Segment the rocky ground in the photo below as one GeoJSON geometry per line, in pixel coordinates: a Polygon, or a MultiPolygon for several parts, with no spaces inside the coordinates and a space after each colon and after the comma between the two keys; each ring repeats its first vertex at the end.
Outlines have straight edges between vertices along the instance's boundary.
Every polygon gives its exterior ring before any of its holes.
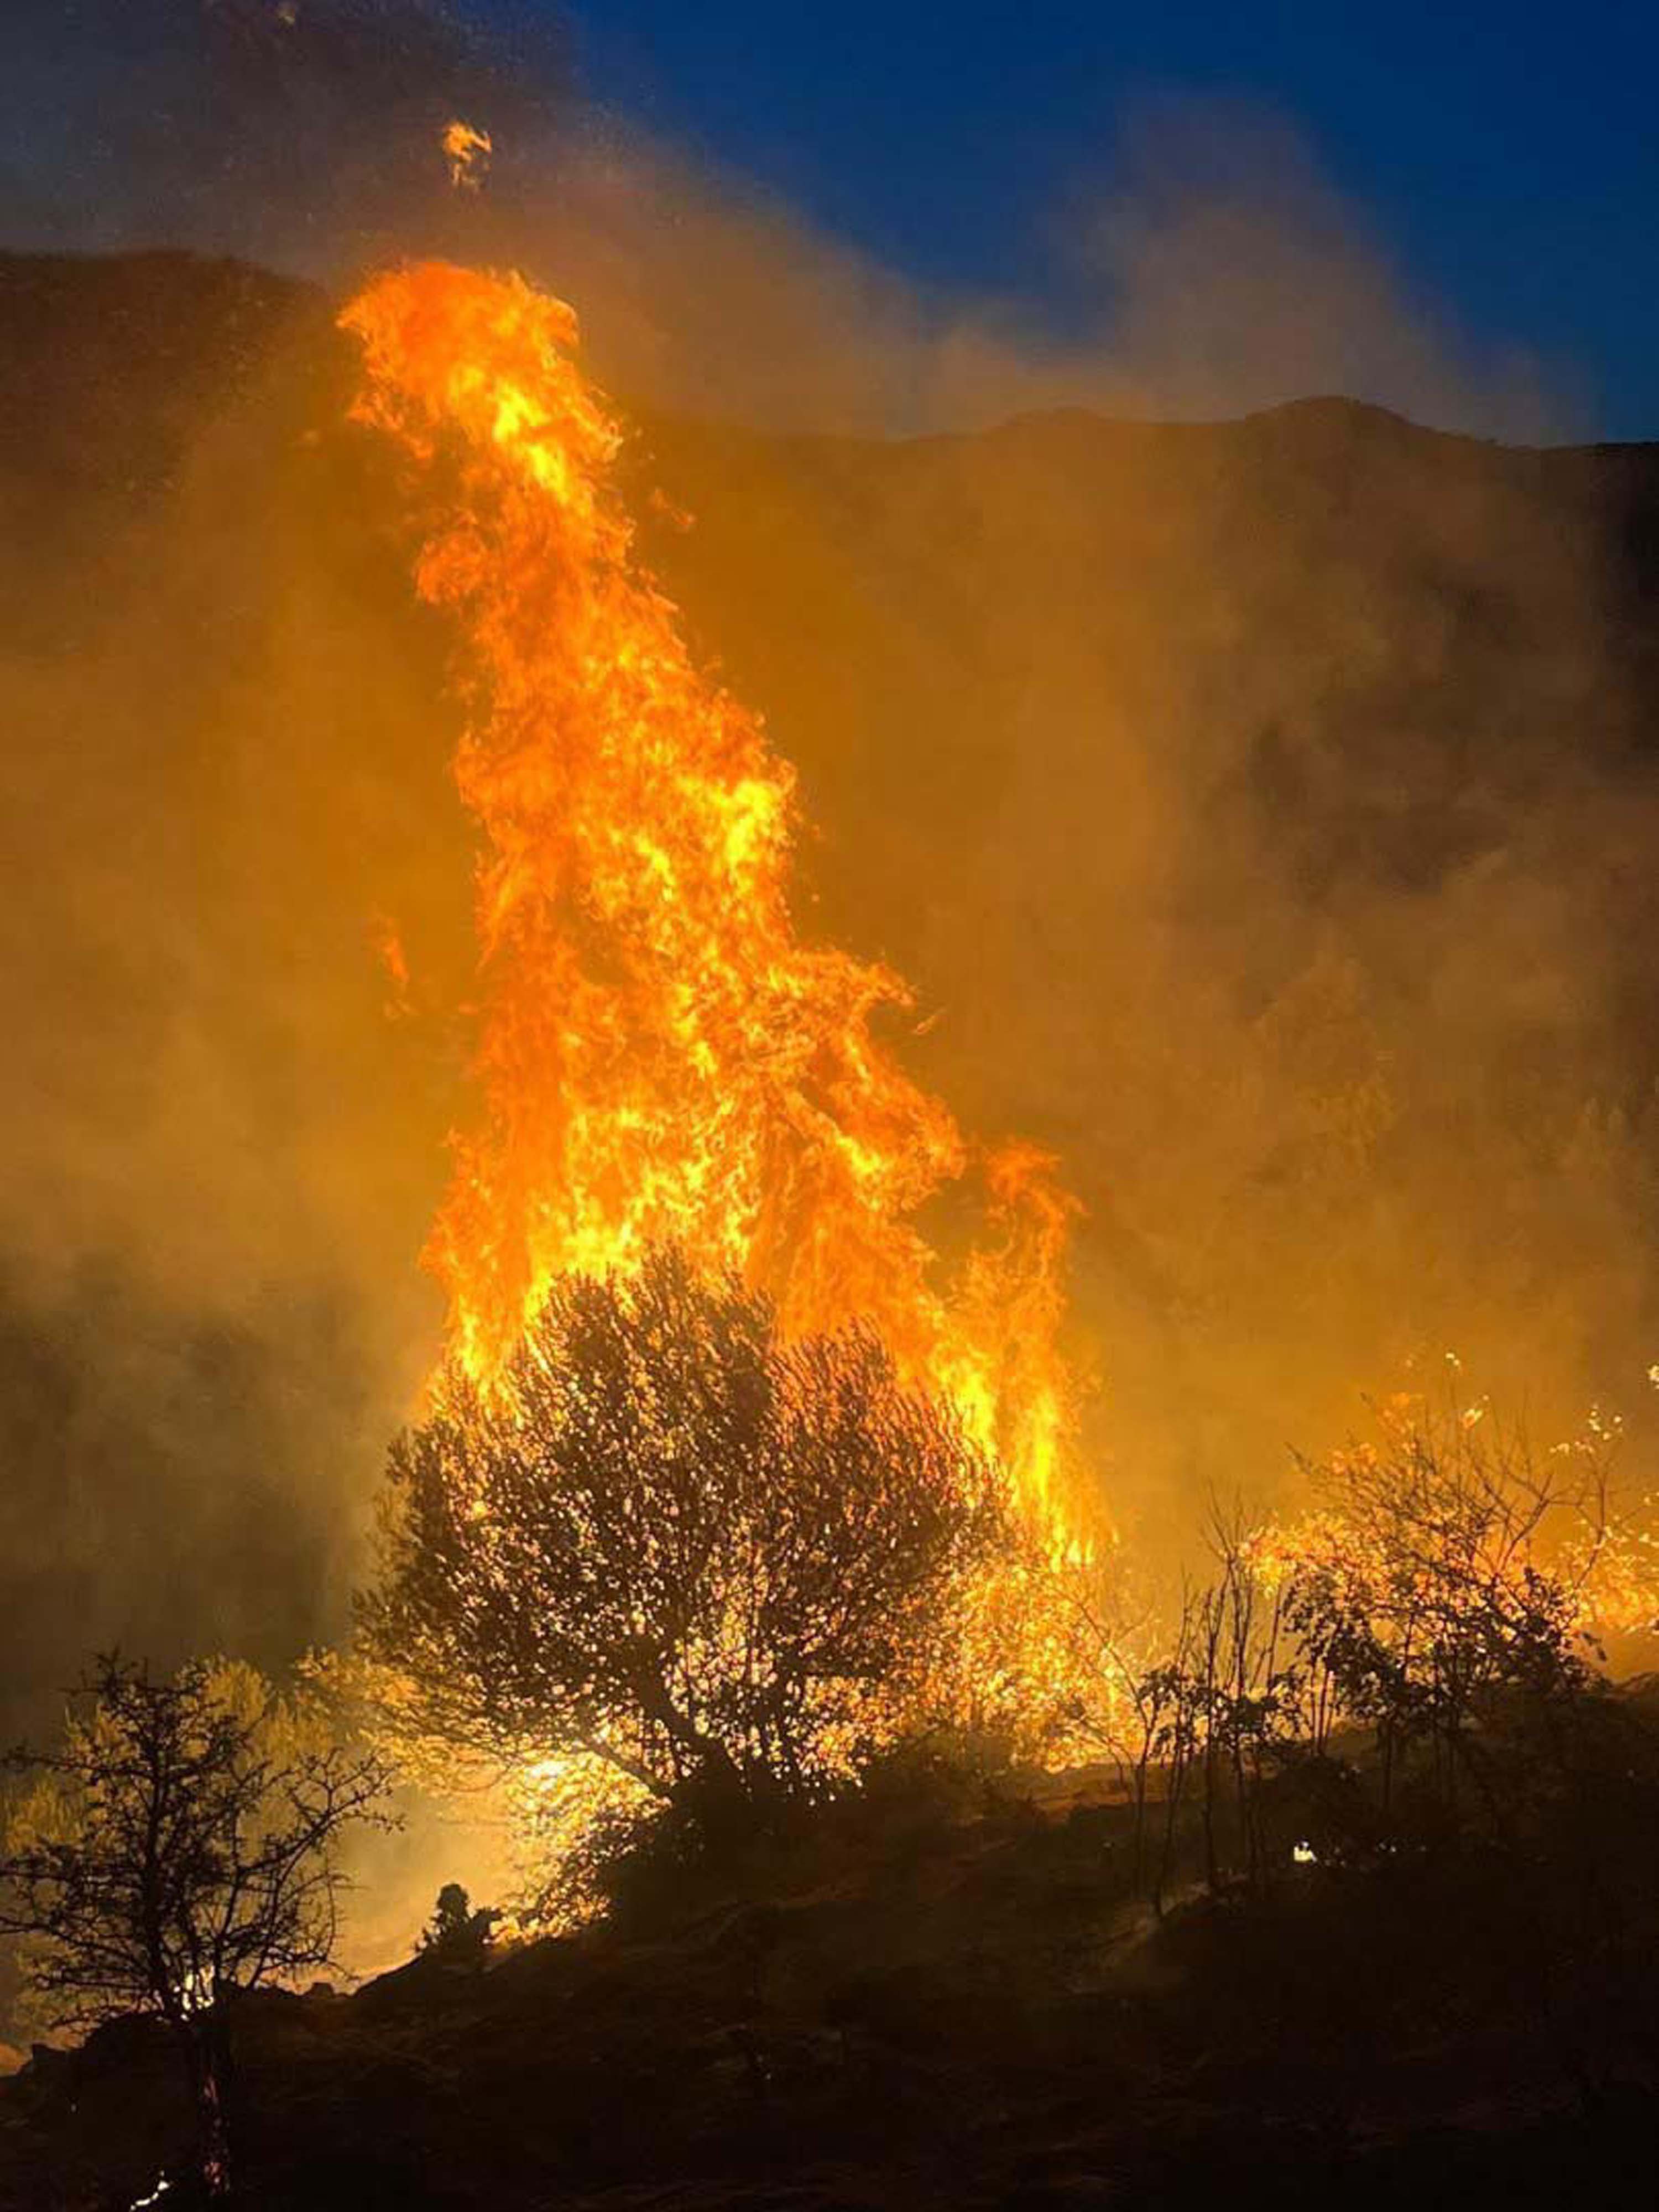
{"type": "MultiPolygon", "coordinates": [[[[1492,1856],[1361,1871],[1292,1867],[1265,1897],[1184,1901],[1159,1920],[1127,1899],[1127,1815],[1090,1809],[1056,1818],[1005,1807],[985,1815],[817,1838],[735,1889],[700,1880],[574,1938],[504,1949],[480,1971],[416,1961],[352,1993],[265,1994],[242,2002],[234,2020],[246,2203],[264,2208],[461,2208],[1029,2206],[1109,2203],[1563,2203],[1594,2190],[1638,2191],[1650,2165],[1652,2094],[1659,2049],[1650,1925],[1612,1891],[1492,1856]]],[[[188,2128],[171,2053],[156,2031],[126,2022],[70,2054],[43,2053],[0,2089],[0,2205],[7,2212],[132,2206],[181,2166],[188,2128]]]]}

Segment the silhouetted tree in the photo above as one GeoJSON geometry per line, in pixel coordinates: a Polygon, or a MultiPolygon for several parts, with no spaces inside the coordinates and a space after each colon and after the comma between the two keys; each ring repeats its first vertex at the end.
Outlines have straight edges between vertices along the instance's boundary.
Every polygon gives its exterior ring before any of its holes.
{"type": "Polygon", "coordinates": [[[1377,1440],[1352,1447],[1315,1470],[1321,1506],[1291,1545],[1284,1617],[1309,1668],[1327,1680],[1341,1719],[1375,1733],[1383,1812],[1407,1777],[1446,1818],[1455,1818],[1470,1781],[1490,1815],[1499,1813],[1498,1750],[1523,1733],[1531,1748],[1521,1766],[1534,1780],[1566,1712],[1593,1684],[1587,1594],[1608,1525],[1606,1454],[1595,1439],[1537,1459],[1522,1435],[1482,1406],[1442,1410],[1405,1398],[1382,1408],[1377,1440]]]}
{"type": "Polygon", "coordinates": [[[1289,1526],[1251,1528],[1239,1511],[1211,1514],[1214,1580],[1183,1589],[1179,1617],[1155,1664],[1133,1669],[1103,1632],[1099,1644],[1113,1729],[1103,1732],[1135,1809],[1135,1874],[1143,1875],[1149,1801],[1156,1790],[1164,1816],[1150,1893],[1159,1907],[1190,1839],[1209,1887],[1241,1876],[1259,1886],[1287,1858],[1286,1820],[1301,1820],[1297,1840],[1307,1857],[1368,1850],[1409,1812],[1436,1837],[1471,1831],[1511,1839],[1550,1817],[1603,1724],[1594,1620],[1607,1593],[1629,1609],[1629,1565],[1605,1573],[1609,1542],[1621,1526],[1611,1509],[1611,1465],[1618,1427],[1592,1416],[1587,1435],[1540,1456],[1488,1407],[1401,1396],[1379,1407],[1376,1435],[1310,1468],[1316,1504],[1289,1526]]]}
{"type": "Polygon", "coordinates": [[[388,1778],[380,1759],[328,1741],[319,1715],[280,1698],[247,1667],[191,1662],[170,1681],[105,1656],[75,1693],[61,1747],[53,1752],[15,1751],[7,1762],[15,1777],[0,1865],[0,1932],[19,1939],[25,1978],[59,2025],[87,2027],[136,2012],[159,2016],[175,2034],[187,2063],[198,2122],[201,2180],[211,2196],[229,2189],[228,2060],[223,2000],[239,1991],[329,1964],[335,1947],[340,1875],[335,1846],[349,1823],[378,1821],[388,1778]]]}
{"type": "Polygon", "coordinates": [[[732,1283],[701,1280],[677,1252],[656,1252],[633,1279],[572,1279],[555,1290],[493,1392],[449,1372],[431,1418],[401,1437],[392,1454],[380,1582],[358,1601],[365,1650],[413,1683],[421,1725],[454,1741],[512,1757],[592,1755],[659,1800],[689,1805],[702,1817],[817,1786],[876,1740],[948,1640],[952,1590],[1003,1528],[1000,1480],[943,1407],[901,1387],[884,1346],[862,1328],[784,1345],[767,1300],[732,1283]]]}

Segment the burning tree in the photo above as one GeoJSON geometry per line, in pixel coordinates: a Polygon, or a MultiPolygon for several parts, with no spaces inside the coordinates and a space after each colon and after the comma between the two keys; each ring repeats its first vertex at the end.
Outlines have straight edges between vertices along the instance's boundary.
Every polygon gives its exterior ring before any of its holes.
{"type": "Polygon", "coordinates": [[[634,1277],[573,1278],[556,1285],[493,1390],[451,1364],[429,1418],[400,1438],[392,1455],[380,1583],[358,1601],[366,1650],[409,1678],[423,1727],[520,1765],[526,1759],[599,1760],[657,1802],[747,1815],[776,1797],[810,1791],[851,1769],[864,1749],[890,1736],[949,1650],[954,1595],[1000,1538],[1006,1512],[1000,1478],[945,1407],[902,1389],[882,1343],[862,1328],[784,1344],[765,1297],[696,1274],[681,1254],[657,1251],[634,1277]]]}
{"type": "Polygon", "coordinates": [[[254,1671],[240,1664],[193,1662],[167,1682],[112,1656],[102,1658],[76,1694],[61,1747],[55,1752],[16,1751],[9,1762],[21,1781],[9,1808],[0,1869],[0,1931],[21,1941],[25,1978],[58,2025],[86,2027],[137,2012],[160,2017],[175,2035],[186,2063],[198,2120],[201,2177],[210,2195],[229,2189],[228,2051],[223,2001],[237,1992],[327,1965],[334,1954],[342,1880],[336,1847],[351,1823],[379,1820],[388,1775],[381,1759],[329,1741],[319,1714],[278,1698],[254,1671]]]}
{"type": "Polygon", "coordinates": [[[1385,1811],[1401,1778],[1413,1778],[1446,1814],[1455,1812],[1462,1781],[1468,1779],[1492,1808],[1497,1745],[1517,1725],[1554,1716],[1590,1686],[1597,1569],[1610,1530],[1610,1437],[1601,1431],[1539,1459],[1522,1434],[1484,1406],[1437,1407],[1419,1397],[1401,1397],[1382,1408],[1376,1439],[1349,1448],[1313,1471],[1322,1507],[1286,1543],[1285,1619],[1328,1713],[1374,1732],[1385,1811]]]}
{"type": "Polygon", "coordinates": [[[428,485],[417,589],[456,623],[468,721],[454,764],[458,789],[479,826],[477,1124],[457,1139],[455,1174],[427,1254],[449,1297],[452,1360],[485,1385],[513,1355],[524,1321],[562,1278],[627,1266],[650,1243],[678,1243],[704,1270],[764,1284],[792,1340],[865,1322],[878,1330],[906,1382],[944,1400],[1060,1547],[1082,1536],[1065,1474],[1073,1389],[1060,1350],[1066,1243],[1076,1211],[1046,1153],[1026,1143],[981,1147],[904,1067],[890,1029],[912,993],[888,968],[801,933],[796,855],[802,825],[796,776],[758,716],[696,661],[678,611],[643,564],[618,471],[626,430],[579,365],[574,311],[519,280],[428,263],[378,277],[341,318],[364,354],[356,419],[398,441],[428,485]],[[981,1184],[980,1228],[960,1267],[946,1267],[920,1225],[928,1200],[972,1178],[981,1184]]]}
{"type": "MultiPolygon", "coordinates": [[[[1610,1727],[1607,1700],[1598,1698],[1596,1626],[1607,1617],[1606,1559],[1621,1523],[1613,1507],[1612,1463],[1619,1428],[1593,1415],[1586,1436],[1540,1456],[1484,1400],[1473,1407],[1401,1395],[1379,1407],[1376,1434],[1310,1468],[1316,1509],[1287,1527],[1249,1529],[1240,1513],[1212,1516],[1215,1580],[1186,1593],[1171,1646],[1158,1664],[1129,1679],[1139,1746],[1131,1759],[1139,1832],[1156,1767],[1164,1814],[1155,1897],[1175,1864],[1185,1810],[1198,1825],[1205,1878],[1212,1887],[1233,1873],[1260,1881],[1273,1862],[1264,1821],[1291,1818],[1340,1853],[1384,1841],[1514,1840],[1571,1795],[1577,1770],[1610,1727]]],[[[1611,1597],[1623,1605],[1633,1589],[1628,1562],[1618,1561],[1611,1597]]]]}
{"type": "MultiPolygon", "coordinates": [[[[428,262],[375,278],[340,318],[363,353],[354,419],[398,442],[423,483],[416,589],[453,622],[465,714],[454,778],[479,830],[475,1077],[479,1098],[425,1255],[448,1297],[447,1355],[430,1418],[398,1448],[386,1576],[362,1607],[368,1650],[383,1656],[381,1714],[412,1773],[460,1745],[495,1753],[523,1835],[538,1856],[592,1831],[597,1799],[684,1797],[696,1784],[738,1803],[842,1771],[932,1661],[940,1597],[1000,1511],[1003,1469],[1034,1558],[1086,1559],[1101,1531],[1074,1479],[1075,1380],[1062,1353],[1066,1247],[1077,1209],[1048,1154],[1028,1142],[981,1145],[905,1066],[892,1027],[913,994],[888,967],[801,931],[799,782],[763,721],[698,660],[679,611],[645,566],[625,491],[626,427],[580,367],[574,311],[520,280],[428,262]],[[592,1292],[572,1288],[670,1245],[707,1278],[763,1287],[772,1307],[679,1304],[703,1348],[655,1378],[618,1305],[604,1344],[592,1292]],[[948,1256],[922,1226],[931,1200],[960,1186],[975,1225],[948,1256]],[[564,1381],[574,1360],[606,1418],[564,1381]]],[[[1058,1639],[1047,1617],[1034,1635],[1017,1575],[990,1593],[952,1656],[980,1674],[972,1716],[1007,1708],[1012,1684],[1051,1674],[1058,1639]]],[[[660,1274],[641,1288],[642,1311],[667,1296],[660,1274]]]]}

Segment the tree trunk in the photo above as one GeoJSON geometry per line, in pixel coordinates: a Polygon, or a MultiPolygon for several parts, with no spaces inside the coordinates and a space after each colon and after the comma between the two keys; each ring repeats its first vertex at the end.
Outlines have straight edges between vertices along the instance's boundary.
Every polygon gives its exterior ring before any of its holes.
{"type": "Polygon", "coordinates": [[[216,2008],[193,2016],[185,2028],[186,2053],[198,2128],[198,2166],[204,2194],[211,2200],[222,2203],[230,2197],[232,2187],[231,2130],[229,2108],[231,2070],[228,2036],[216,2008]]]}

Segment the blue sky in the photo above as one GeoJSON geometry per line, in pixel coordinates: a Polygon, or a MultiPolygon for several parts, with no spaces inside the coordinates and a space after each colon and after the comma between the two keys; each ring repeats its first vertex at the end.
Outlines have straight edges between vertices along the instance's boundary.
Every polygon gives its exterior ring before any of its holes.
{"type": "MultiPolygon", "coordinates": [[[[1349,390],[1464,427],[1521,435],[1536,391],[1543,433],[1659,437],[1659,4],[1348,0],[1029,0],[1029,5],[761,4],[753,0],[7,0],[0,15],[0,246],[180,244],[244,253],[330,281],[392,239],[427,246],[433,101],[475,103],[510,150],[554,148],[598,106],[782,202],[923,289],[1013,307],[1012,328],[1098,342],[1135,365],[1103,288],[1125,259],[1080,252],[1090,210],[1140,203],[1148,115],[1264,118],[1297,139],[1338,203],[1308,191],[1324,268],[1289,257],[1261,297],[1266,334],[1322,312],[1322,349],[1291,368],[1287,387],[1349,390]],[[1401,329],[1455,374],[1432,387],[1377,356],[1401,329]],[[1339,280],[1352,234],[1359,268],[1386,263],[1370,323],[1339,280]],[[570,105],[572,53],[585,100],[570,105]]],[[[1219,315],[1193,344],[1180,319],[1188,295],[1220,307],[1237,262],[1192,276],[1159,231],[1124,284],[1158,287],[1181,362],[1241,359],[1237,329],[1219,315]]],[[[1243,374],[1217,405],[1259,404],[1263,379],[1243,374]]],[[[505,161],[495,204],[505,222],[511,205],[505,161]]],[[[557,161],[539,179],[556,195],[557,161]]]]}
{"type": "MultiPolygon", "coordinates": [[[[568,9],[586,87],[598,98],[773,188],[821,224],[921,281],[1024,291],[1062,321],[1071,305],[1064,258],[1052,250],[1054,211],[1080,189],[1110,189],[1121,120],[1152,96],[1223,96],[1261,107],[1294,126],[1334,184],[1361,210],[1410,283],[1484,344],[1512,344],[1569,366],[1603,434],[1659,436],[1659,9],[1640,6],[1352,5],[1088,5],[1041,0],[1030,6],[761,6],[753,0],[591,0],[568,9]]],[[[495,0],[500,8],[533,15],[538,0],[495,0]]]]}

